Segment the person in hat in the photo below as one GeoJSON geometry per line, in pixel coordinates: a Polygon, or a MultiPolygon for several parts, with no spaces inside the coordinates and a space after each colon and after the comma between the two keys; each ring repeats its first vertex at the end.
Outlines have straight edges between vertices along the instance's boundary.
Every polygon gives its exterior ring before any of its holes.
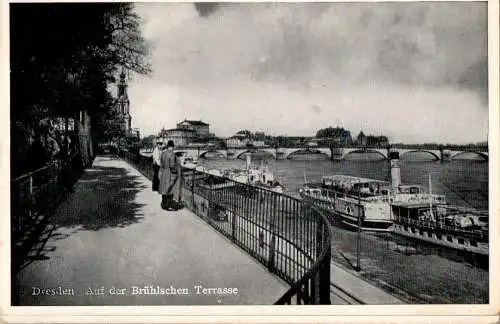
{"type": "Polygon", "coordinates": [[[159,182],[159,192],[162,196],[161,207],[166,210],[179,210],[178,206],[173,199],[172,190],[177,180],[177,167],[175,155],[173,151],[174,147],[174,144],[172,140],[169,140],[166,146],[166,150],[162,152],[160,160],[159,182]]]}
{"type": "Polygon", "coordinates": [[[161,155],[163,151],[164,147],[162,138],[158,138],[155,144],[155,145],[152,156],[153,160],[153,169],[152,190],[154,191],[159,191],[159,173],[161,161],[161,155]]]}

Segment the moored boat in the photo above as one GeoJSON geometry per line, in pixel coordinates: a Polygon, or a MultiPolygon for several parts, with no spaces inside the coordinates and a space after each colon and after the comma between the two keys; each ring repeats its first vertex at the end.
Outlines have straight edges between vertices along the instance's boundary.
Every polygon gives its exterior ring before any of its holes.
{"type": "Polygon", "coordinates": [[[394,224],[392,229],[395,234],[455,249],[483,255],[488,255],[489,251],[488,218],[487,212],[455,206],[444,205],[433,206],[429,204],[401,203],[396,203],[391,206],[391,210],[394,218],[394,224]]]}
{"type": "Polygon", "coordinates": [[[399,167],[399,156],[391,153],[391,182],[342,175],[324,176],[320,183],[306,184],[300,190],[300,194],[303,199],[328,212],[334,220],[355,229],[360,228],[366,231],[383,231],[392,232],[399,235],[443,246],[484,255],[488,255],[488,213],[470,208],[449,205],[444,195],[433,194],[432,189],[430,175],[428,192],[424,187],[416,185],[402,185],[400,180],[399,167]]]}
{"type": "Polygon", "coordinates": [[[197,157],[193,156],[190,156],[185,153],[183,154],[181,154],[178,158],[180,165],[185,168],[192,169],[196,169],[198,166],[198,161],[197,157]]]}
{"type": "Polygon", "coordinates": [[[221,170],[213,168],[209,169],[197,164],[197,163],[188,157],[181,156],[180,160],[183,167],[196,170],[198,172],[210,175],[205,180],[207,186],[211,189],[218,189],[236,186],[238,183],[268,190],[279,193],[283,193],[283,188],[275,178],[273,173],[269,171],[268,167],[263,165],[263,161],[261,161],[261,168],[252,167],[250,155],[247,155],[247,164],[245,169],[231,169],[221,170]]]}
{"type": "Polygon", "coordinates": [[[267,164],[265,167],[262,160],[260,168],[253,167],[251,163],[251,158],[250,154],[247,154],[246,159],[246,169],[238,169],[226,170],[224,174],[229,179],[236,182],[253,186],[273,191],[279,193],[283,193],[283,188],[279,182],[275,178],[273,173],[268,169],[267,164]]]}
{"type": "Polygon", "coordinates": [[[307,184],[299,191],[302,198],[307,201],[328,212],[337,221],[350,227],[356,228],[360,226],[363,230],[378,231],[388,231],[392,224],[392,220],[390,216],[389,202],[390,198],[388,194],[387,184],[382,181],[348,176],[337,175],[323,177],[321,183],[313,183],[307,184]]]}
{"type": "Polygon", "coordinates": [[[142,148],[139,150],[139,154],[145,157],[152,157],[153,152],[153,148],[151,147],[149,148],[142,148]]]}

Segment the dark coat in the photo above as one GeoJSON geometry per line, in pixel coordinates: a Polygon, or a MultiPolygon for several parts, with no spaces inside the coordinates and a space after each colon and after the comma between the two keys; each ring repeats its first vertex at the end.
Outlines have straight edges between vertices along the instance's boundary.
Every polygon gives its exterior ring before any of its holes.
{"type": "Polygon", "coordinates": [[[159,174],[159,181],[160,179],[159,188],[159,193],[163,195],[170,194],[177,178],[177,165],[175,157],[174,152],[167,149],[162,152],[160,162],[161,162],[159,174]]]}

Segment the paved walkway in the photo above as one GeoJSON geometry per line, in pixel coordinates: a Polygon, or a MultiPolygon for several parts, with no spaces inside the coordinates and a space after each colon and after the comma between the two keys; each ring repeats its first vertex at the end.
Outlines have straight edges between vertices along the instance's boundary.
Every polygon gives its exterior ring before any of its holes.
{"type": "Polygon", "coordinates": [[[331,266],[331,282],[358,300],[363,302],[363,304],[372,305],[399,304],[404,304],[401,300],[387,293],[381,289],[373,285],[340,267],[332,263],[331,266]]]}
{"type": "Polygon", "coordinates": [[[30,256],[30,261],[16,278],[17,286],[16,295],[19,305],[193,305],[236,304],[241,305],[272,304],[289,288],[261,265],[213,229],[201,219],[187,210],[168,212],[160,209],[160,195],[151,191],[151,182],[124,161],[106,157],[98,157],[77,183],[74,191],[49,220],[49,227],[41,239],[40,250],[30,256]],[[218,295],[204,294],[198,285],[208,288],[232,288],[233,294],[218,295]]]}

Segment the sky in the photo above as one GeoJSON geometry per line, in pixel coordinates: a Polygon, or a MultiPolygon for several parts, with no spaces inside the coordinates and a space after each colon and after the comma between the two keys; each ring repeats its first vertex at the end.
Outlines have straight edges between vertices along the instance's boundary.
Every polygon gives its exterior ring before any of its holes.
{"type": "Polygon", "coordinates": [[[329,126],[347,128],[355,137],[362,130],[365,134],[386,135],[391,142],[420,143],[428,142],[463,143],[486,141],[488,124],[487,83],[487,5],[479,2],[457,3],[416,2],[412,3],[218,3],[135,3],[136,11],[142,19],[141,27],[144,36],[151,45],[152,74],[148,76],[134,75],[129,86],[133,127],[138,127],[144,135],[157,133],[162,127],[174,128],[176,123],[186,118],[209,122],[211,132],[222,137],[231,136],[239,130],[263,131],[271,135],[314,136],[317,130],[329,126]]]}

